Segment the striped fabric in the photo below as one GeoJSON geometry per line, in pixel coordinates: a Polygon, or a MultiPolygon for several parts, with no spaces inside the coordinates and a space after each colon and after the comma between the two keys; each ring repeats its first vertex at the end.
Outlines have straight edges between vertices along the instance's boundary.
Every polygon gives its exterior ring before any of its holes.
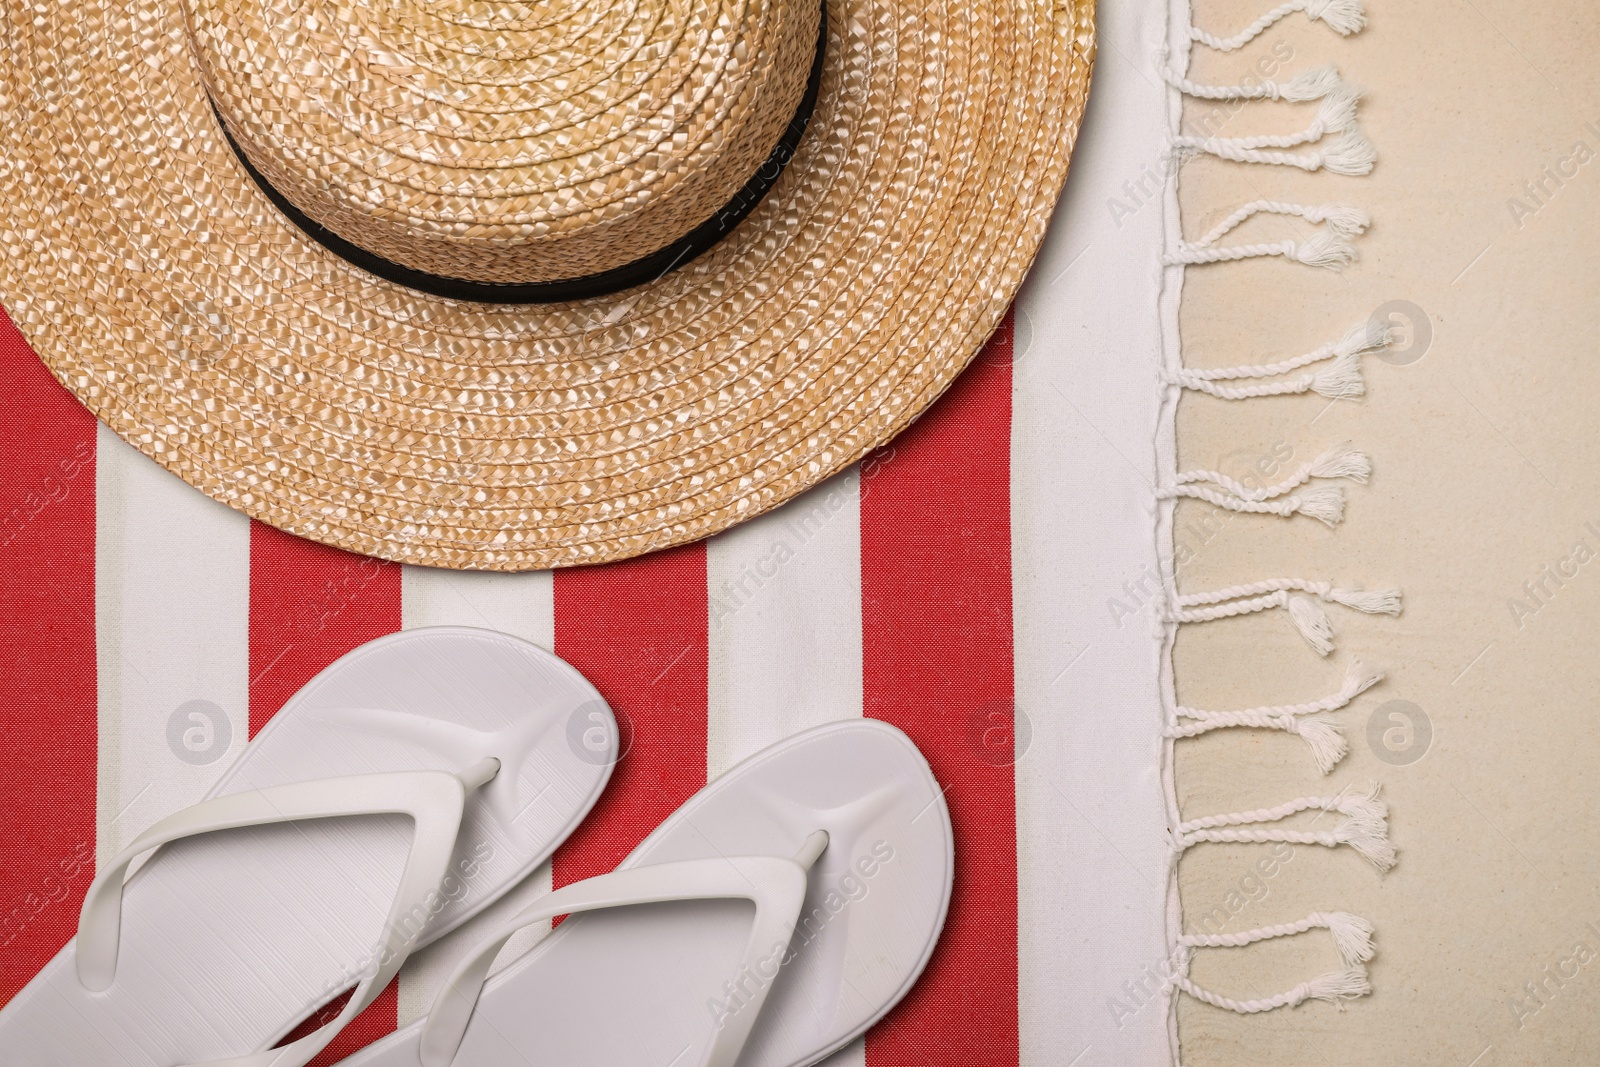
{"type": "MultiPolygon", "coordinates": [[[[113,854],[147,824],[200,798],[257,730],[316,672],[363,641],[403,628],[447,623],[491,627],[549,646],[593,680],[622,721],[626,753],[594,813],[517,898],[606,871],[698,788],[754,751],[809,725],[863,714],[893,723],[915,738],[945,789],[957,840],[956,883],[944,936],[923,978],[902,1005],[831,1065],[1137,1067],[1167,1062],[1166,1017],[1147,982],[1165,956],[1164,824],[1159,777],[1158,637],[1106,609],[1113,599],[1135,612],[1153,569],[1159,208],[1107,213],[1108,200],[1161,159],[1165,93],[1117,54],[1147,56],[1165,39],[1159,4],[1101,5],[1102,63],[1067,199],[1016,310],[965,375],[907,432],[865,462],[776,511],[701,543],[602,568],[509,576],[430,571],[350,556],[253,523],[181,483],[99,426],[49,375],[6,318],[0,330],[0,737],[0,1003],[11,997],[71,937],[96,858],[113,854]]],[[[420,1015],[450,964],[447,943],[423,951],[319,1062],[336,1058],[420,1015]]]]}
{"type": "MultiPolygon", "coordinates": [[[[781,511],[707,542],[597,569],[515,576],[468,575],[392,565],[323,547],[252,522],[191,490],[103,429],[51,378],[7,319],[0,335],[0,376],[17,390],[0,419],[0,470],[6,507],[0,625],[5,740],[0,800],[6,823],[1,882],[13,897],[0,958],[0,998],[12,996],[70,937],[95,858],[114,854],[147,824],[199,798],[246,742],[315,673],[358,644],[404,627],[447,623],[496,627],[551,647],[592,679],[623,720],[627,752],[599,806],[552,862],[555,886],[607,871],[709,778],[759,748],[810,724],[865,714],[892,722],[916,738],[944,785],[958,836],[957,884],[944,940],[920,986],[864,1043],[866,1064],[1018,1062],[1016,793],[1007,749],[1013,678],[1009,507],[1010,331],[1004,330],[945,400],[888,450],[781,511]]],[[[406,974],[318,1062],[330,1062],[397,1026],[406,974]]]]}

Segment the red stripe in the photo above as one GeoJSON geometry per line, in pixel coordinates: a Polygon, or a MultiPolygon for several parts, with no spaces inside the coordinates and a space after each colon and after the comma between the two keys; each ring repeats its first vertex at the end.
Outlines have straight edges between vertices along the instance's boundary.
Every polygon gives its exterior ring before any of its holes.
{"type": "Polygon", "coordinates": [[[955,885],[942,938],[921,980],[904,1001],[867,1036],[867,1064],[1014,1065],[1018,1063],[1017,890],[1015,783],[1009,757],[1013,688],[1010,502],[1011,322],[1010,314],[981,356],[916,424],[864,465],[861,516],[864,705],[866,713],[906,730],[924,752],[945,792],[956,837],[955,885]],[[997,726],[1007,741],[1005,753],[993,747],[997,726]]]}
{"type": "Polygon", "coordinates": [[[257,522],[251,522],[249,611],[250,733],[252,737],[312,677],[350,650],[401,628],[401,569],[398,565],[311,542],[257,522]]]}
{"type": "Polygon", "coordinates": [[[4,312],[0,310],[0,381],[4,382],[5,403],[0,406],[0,666],[0,901],[0,1005],[10,1000],[74,935],[81,901],[94,872],[97,781],[97,693],[95,614],[95,419],[46,369],[4,312]]]}
{"type": "MultiPolygon", "coordinates": [[[[313,676],[351,649],[401,628],[401,569],[398,565],[316,544],[253,521],[250,540],[249,645],[249,713],[251,737],[313,676]]],[[[393,983],[312,1062],[312,1067],[325,1067],[397,1028],[397,986],[393,983]]],[[[296,1038],[317,1025],[313,1019],[284,1040],[296,1038]]]]}
{"type": "Polygon", "coordinates": [[[619,563],[555,573],[556,651],[594,683],[618,717],[625,750],[601,799],[584,822],[554,856],[554,882],[557,887],[609,871],[706,782],[708,611],[705,545],[698,543],[619,563]]]}

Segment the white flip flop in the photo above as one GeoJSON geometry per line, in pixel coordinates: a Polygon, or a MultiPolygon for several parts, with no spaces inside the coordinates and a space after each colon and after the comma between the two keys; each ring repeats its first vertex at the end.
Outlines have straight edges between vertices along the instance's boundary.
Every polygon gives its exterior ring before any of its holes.
{"type": "Polygon", "coordinates": [[[942,792],[914,744],[901,731],[870,719],[813,728],[758,753],[703,789],[660,826],[612,873],[563,887],[535,902],[468,953],[426,1017],[344,1060],[340,1067],[492,1067],[532,1063],[579,1067],[800,1067],[816,1063],[864,1032],[905,995],[925,966],[943,924],[952,882],[953,840],[942,792]],[[508,968],[485,981],[496,953],[517,930],[562,914],[573,915],[508,968]]]}
{"type": "Polygon", "coordinates": [[[445,626],[402,632],[365,644],[318,674],[270,721],[203,801],[156,823],[99,871],[84,903],[78,936],[0,1012],[0,1058],[10,1067],[222,1067],[300,1067],[382,991],[408,953],[478,913],[544,861],[581,821],[600,795],[615,760],[617,730],[605,701],[576,670],[533,644],[491,631],[445,626]],[[356,991],[336,1020],[280,1048],[271,1047],[316,1009],[353,985],[356,991]],[[157,847],[157,852],[123,885],[130,862],[157,847]]]}

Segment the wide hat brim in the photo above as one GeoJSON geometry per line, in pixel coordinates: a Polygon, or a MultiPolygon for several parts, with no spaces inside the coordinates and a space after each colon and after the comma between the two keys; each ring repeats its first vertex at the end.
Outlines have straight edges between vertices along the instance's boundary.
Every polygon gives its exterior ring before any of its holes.
{"type": "Polygon", "coordinates": [[[950,384],[997,325],[1033,258],[1059,193],[1086,98],[1094,52],[1093,0],[1003,4],[827,0],[828,38],[820,95],[804,139],[776,185],[732,234],[694,261],[647,284],[605,297],[547,305],[478,304],[427,295],[370,275],[314,242],[278,212],[241,166],[208,104],[184,28],[182,0],[32,0],[5,5],[0,118],[10,141],[0,161],[0,301],[57,377],[119,435],[206,494],[279,528],[328,544],[401,562],[457,568],[519,570],[610,561],[704,537],[780,504],[890,440],[950,384]]]}

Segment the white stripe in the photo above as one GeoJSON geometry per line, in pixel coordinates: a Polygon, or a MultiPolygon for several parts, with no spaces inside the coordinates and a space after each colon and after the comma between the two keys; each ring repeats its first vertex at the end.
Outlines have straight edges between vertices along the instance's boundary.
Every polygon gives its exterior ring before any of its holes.
{"type": "MultiPolygon", "coordinates": [[[[710,780],[764,747],[812,725],[862,715],[862,657],[860,555],[860,475],[856,467],[775,510],[708,541],[709,642],[707,772],[710,780]]],[[[827,1067],[860,1067],[865,1063],[864,1042],[857,1040],[826,1061],[827,1067]]]]}
{"type": "Polygon", "coordinates": [[[1016,701],[1032,735],[1015,768],[1017,793],[1020,1062],[1083,1067],[1150,1067],[1169,1063],[1166,1008],[1158,974],[1165,955],[1165,819],[1161,781],[1160,637],[1148,611],[1161,595],[1156,562],[1154,452],[1161,391],[1159,318],[1167,89],[1138,65],[1165,43],[1165,4],[1101,4],[1098,17],[1102,59],[1062,204],[1018,306],[1018,345],[1014,367],[1012,494],[1016,701]]]}
{"type": "Polygon", "coordinates": [[[97,435],[96,602],[99,742],[97,856],[111,857],[152,822],[199,800],[248,743],[249,519],[201,494],[122,441],[101,423],[97,435]]]}
{"type": "Polygon", "coordinates": [[[553,578],[550,571],[510,574],[458,571],[409,566],[402,570],[402,626],[407,629],[428,626],[449,625],[481,627],[519,636],[553,652],[554,646],[553,578]]]}
{"type": "MultiPolygon", "coordinates": [[[[554,651],[554,588],[552,575],[549,571],[512,574],[455,571],[408,566],[402,569],[402,626],[406,629],[444,625],[470,626],[491,629],[521,637],[554,651]]],[[[481,940],[481,934],[552,889],[552,868],[547,862],[483,913],[409,959],[399,975],[397,1023],[403,1027],[425,1014],[443,983],[465,953],[481,940]]],[[[543,930],[527,930],[513,938],[501,955],[496,972],[539,941],[549,929],[547,924],[543,930]]]]}
{"type": "Polygon", "coordinates": [[[862,715],[860,540],[860,476],[856,467],[773,511],[708,541],[709,642],[707,772],[711,780],[761,748],[812,725],[862,715]]]}

